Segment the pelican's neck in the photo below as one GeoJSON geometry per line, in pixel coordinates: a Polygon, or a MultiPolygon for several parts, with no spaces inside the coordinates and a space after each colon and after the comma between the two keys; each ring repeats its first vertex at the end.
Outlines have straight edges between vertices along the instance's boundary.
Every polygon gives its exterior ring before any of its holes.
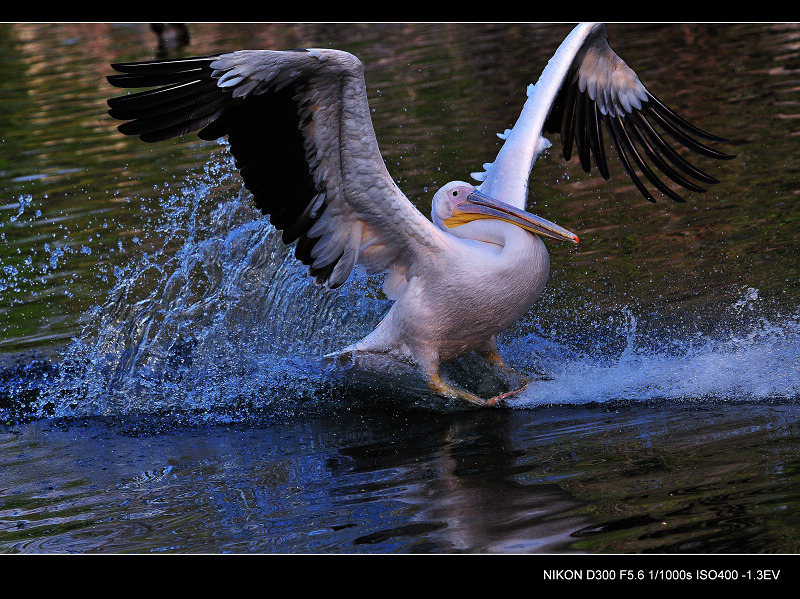
{"type": "Polygon", "coordinates": [[[536,84],[528,87],[526,100],[521,113],[513,127],[499,136],[504,142],[494,162],[484,166],[485,172],[472,174],[473,178],[482,182],[478,189],[490,197],[501,198],[508,204],[524,209],[528,195],[528,183],[533,165],[539,156],[551,143],[542,134],[544,124],[564,79],[576,55],[590,35],[603,35],[606,29],[602,23],[584,23],[575,27],[559,47],[543,71],[536,84]]]}
{"type": "Polygon", "coordinates": [[[498,251],[505,249],[508,245],[514,242],[529,243],[529,239],[536,239],[533,234],[511,223],[494,219],[477,219],[453,228],[444,228],[448,233],[461,239],[488,244],[498,251]]]}

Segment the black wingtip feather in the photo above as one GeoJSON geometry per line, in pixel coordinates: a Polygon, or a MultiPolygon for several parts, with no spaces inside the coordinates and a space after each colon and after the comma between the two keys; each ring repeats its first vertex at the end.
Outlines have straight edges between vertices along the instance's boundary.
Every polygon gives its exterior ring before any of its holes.
{"type": "Polygon", "coordinates": [[[729,143],[730,140],[710,133],[699,128],[682,118],[648,90],[645,91],[648,97],[653,104],[665,117],[673,121],[674,124],[691,134],[709,141],[721,143],[729,143]]]}
{"type": "Polygon", "coordinates": [[[641,194],[650,202],[657,201],[640,178],[638,172],[661,193],[676,202],[685,202],[684,198],[667,185],[666,179],[688,191],[701,193],[707,190],[699,183],[711,185],[720,182],[690,163],[665,140],[661,132],[691,152],[713,159],[728,160],[735,156],[714,149],[700,142],[697,138],[712,142],[724,143],[729,140],[698,128],[678,115],[647,90],[647,101],[642,102],[642,108],[616,117],[601,114],[596,103],[589,98],[587,93],[579,91],[576,79],[568,75],[565,84],[560,91],[545,124],[545,131],[561,133],[562,153],[566,161],[572,157],[574,143],[579,162],[584,171],[591,172],[591,161],[605,180],[610,178],[602,131],[604,127],[625,171],[641,194]],[[649,165],[658,169],[659,175],[649,165]]]}
{"type": "Polygon", "coordinates": [[[210,65],[218,56],[170,59],[111,65],[120,73],[107,77],[110,84],[124,88],[151,88],[108,99],[109,116],[124,121],[117,129],[123,134],[137,136],[143,141],[152,143],[196,132],[200,139],[212,141],[226,136],[237,168],[255,204],[281,234],[284,244],[296,242],[295,256],[310,268],[309,274],[320,285],[339,286],[330,282],[330,278],[342,256],[321,268],[310,267],[314,260],[310,253],[320,239],[307,236],[307,232],[325,210],[325,205],[316,207],[313,216],[310,211],[319,193],[307,162],[303,133],[305,123],[301,122],[294,97],[301,82],[267,94],[233,98],[229,89],[219,88],[210,65]]]}

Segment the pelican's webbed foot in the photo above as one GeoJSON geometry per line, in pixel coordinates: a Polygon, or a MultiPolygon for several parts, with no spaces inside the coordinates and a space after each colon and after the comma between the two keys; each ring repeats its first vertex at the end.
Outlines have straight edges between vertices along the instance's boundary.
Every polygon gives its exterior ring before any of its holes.
{"type": "Polygon", "coordinates": [[[526,380],[525,384],[517,389],[499,394],[488,399],[481,398],[477,395],[446,382],[438,373],[430,377],[429,384],[430,390],[437,394],[444,397],[466,401],[474,405],[485,407],[505,407],[508,400],[515,396],[527,387],[531,380],[526,380]]]}
{"type": "Polygon", "coordinates": [[[447,382],[437,373],[431,376],[428,382],[429,387],[431,391],[443,397],[462,400],[466,401],[472,404],[484,407],[488,407],[495,406],[497,402],[493,402],[494,398],[487,400],[465,390],[457,387],[447,382]]]}

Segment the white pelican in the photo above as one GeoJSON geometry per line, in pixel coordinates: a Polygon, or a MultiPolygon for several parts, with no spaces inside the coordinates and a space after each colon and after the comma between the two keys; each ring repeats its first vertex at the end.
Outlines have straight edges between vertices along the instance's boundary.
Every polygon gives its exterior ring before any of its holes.
{"type": "Polygon", "coordinates": [[[239,51],[212,56],[111,65],[123,74],[108,77],[113,85],[126,88],[156,88],[109,99],[110,116],[126,121],[118,130],[151,143],[196,131],[203,140],[226,137],[244,182],[261,211],[269,217],[286,244],[296,243],[295,253],[317,283],[333,289],[343,284],[358,263],[370,273],[388,272],[382,289],[394,303],[374,332],[342,351],[340,355],[387,354],[417,367],[434,393],[480,405],[499,405],[522,389],[483,399],[440,375],[440,364],[475,351],[486,356],[495,368],[505,368],[497,352],[496,336],[526,313],[541,293],[549,273],[549,256],[540,236],[578,243],[578,237],[557,225],[524,211],[532,165],[549,143],[543,133],[561,133],[564,158],[569,160],[574,142],[584,170],[590,170],[590,154],[603,177],[609,178],[600,125],[603,123],[629,176],[648,200],[655,201],[635,172],[640,171],[661,193],[677,201],[683,200],[650,169],[650,162],[675,183],[691,191],[704,191],[688,177],[707,183],[716,182],[680,157],[656,131],[660,128],[691,151],[716,158],[731,158],[696,142],[693,137],[725,142],[686,123],[648,92],[635,73],[610,49],[604,24],[580,24],[567,36],[528,95],[521,114],[513,128],[500,135],[504,142],[495,161],[472,175],[479,187],[460,181],[446,183],[433,197],[431,223],[408,200],[387,171],[373,131],[362,64],[350,53],[329,49],[239,51]]]}

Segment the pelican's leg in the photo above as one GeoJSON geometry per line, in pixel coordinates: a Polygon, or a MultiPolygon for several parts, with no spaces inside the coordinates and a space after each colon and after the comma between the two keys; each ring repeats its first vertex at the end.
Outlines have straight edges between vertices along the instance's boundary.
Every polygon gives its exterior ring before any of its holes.
{"type": "Polygon", "coordinates": [[[494,336],[484,343],[483,347],[477,351],[481,355],[496,367],[507,371],[511,370],[505,366],[501,356],[499,355],[496,337],[494,336]]]}
{"type": "Polygon", "coordinates": [[[438,355],[428,348],[419,348],[415,353],[415,359],[420,369],[427,379],[427,383],[430,390],[434,393],[443,397],[454,399],[462,400],[477,406],[493,406],[497,405],[497,401],[487,400],[454,385],[445,380],[440,373],[440,363],[438,355]]]}
{"type": "Polygon", "coordinates": [[[492,338],[479,353],[481,355],[497,368],[515,376],[520,377],[524,380],[526,385],[532,380],[530,375],[520,372],[506,366],[501,356],[499,355],[495,338],[492,338]]]}
{"type": "Polygon", "coordinates": [[[505,370],[506,368],[503,361],[496,348],[490,348],[479,352],[479,353],[496,367],[505,370]]]}
{"type": "Polygon", "coordinates": [[[507,372],[522,376],[524,375],[506,366],[502,358],[499,354],[496,348],[491,348],[478,352],[495,367],[504,371],[507,372]]]}
{"type": "Polygon", "coordinates": [[[479,353],[493,365],[498,369],[515,378],[514,382],[509,384],[518,386],[518,388],[508,392],[497,395],[489,401],[495,400],[501,402],[516,395],[522,391],[532,382],[533,378],[529,375],[515,370],[506,366],[498,352],[496,340],[493,337],[479,353]]]}

